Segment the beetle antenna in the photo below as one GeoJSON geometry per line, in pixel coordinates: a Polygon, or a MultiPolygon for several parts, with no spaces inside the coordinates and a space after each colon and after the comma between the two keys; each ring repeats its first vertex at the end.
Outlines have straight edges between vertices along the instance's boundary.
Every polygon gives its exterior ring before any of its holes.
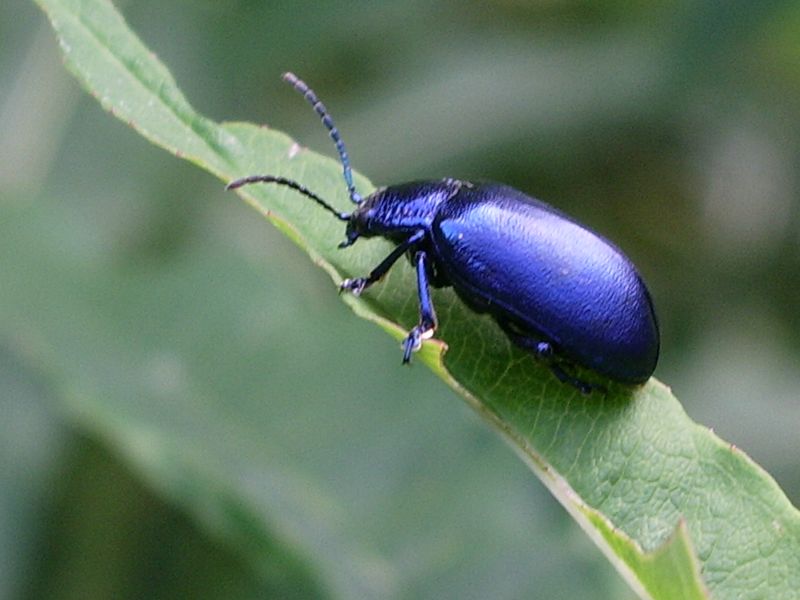
{"type": "Polygon", "coordinates": [[[345,181],[351,201],[359,205],[362,201],[361,196],[356,192],[353,180],[349,157],[342,139],[339,132],[325,106],[318,98],[312,89],[310,89],[306,83],[290,72],[283,73],[282,79],[294,87],[294,89],[301,93],[319,116],[335,144],[343,167],[343,173],[345,181]]]}
{"type": "Polygon", "coordinates": [[[345,221],[349,221],[350,215],[336,210],[319,196],[304,186],[293,180],[278,176],[266,175],[252,175],[235,180],[231,182],[226,186],[226,190],[233,190],[249,184],[258,183],[273,183],[288,187],[310,198],[325,209],[330,212],[340,220],[345,221]]]}

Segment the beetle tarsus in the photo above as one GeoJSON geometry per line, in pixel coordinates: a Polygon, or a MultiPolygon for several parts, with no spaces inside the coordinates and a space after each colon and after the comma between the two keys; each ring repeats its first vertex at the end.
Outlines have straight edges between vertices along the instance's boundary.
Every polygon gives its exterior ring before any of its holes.
{"type": "Polygon", "coordinates": [[[427,324],[420,324],[412,329],[404,340],[402,345],[403,349],[403,364],[408,364],[413,353],[418,351],[421,349],[423,340],[431,338],[435,330],[427,324]]]}
{"type": "Polygon", "coordinates": [[[421,336],[416,326],[409,333],[405,339],[402,346],[403,348],[403,355],[402,364],[409,364],[412,353],[418,351],[421,347],[421,336]]]}

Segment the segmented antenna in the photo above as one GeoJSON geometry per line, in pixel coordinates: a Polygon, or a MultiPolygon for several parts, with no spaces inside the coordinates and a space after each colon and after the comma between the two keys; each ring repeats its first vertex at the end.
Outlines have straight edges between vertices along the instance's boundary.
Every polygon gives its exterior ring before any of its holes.
{"type": "Polygon", "coordinates": [[[226,190],[233,190],[243,186],[255,183],[274,183],[288,187],[310,198],[337,217],[340,221],[349,221],[349,215],[346,213],[339,212],[317,195],[304,186],[293,180],[278,176],[266,175],[252,175],[235,180],[231,182],[226,186],[226,190]]]}
{"type": "Polygon", "coordinates": [[[319,116],[335,144],[343,167],[343,173],[351,201],[357,204],[362,203],[362,198],[356,191],[354,186],[348,153],[336,127],[324,104],[319,100],[314,91],[309,88],[306,83],[290,72],[283,74],[282,78],[299,92],[303,95],[319,116]]]}

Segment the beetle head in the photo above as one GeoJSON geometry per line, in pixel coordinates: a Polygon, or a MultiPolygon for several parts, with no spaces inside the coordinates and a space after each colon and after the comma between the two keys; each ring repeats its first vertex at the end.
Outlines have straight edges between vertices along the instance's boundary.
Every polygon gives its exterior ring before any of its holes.
{"type": "Polygon", "coordinates": [[[421,181],[400,184],[379,188],[360,202],[356,208],[347,218],[346,239],[339,247],[351,246],[359,237],[369,237],[380,236],[398,242],[405,240],[411,234],[420,230],[427,230],[431,225],[439,205],[458,191],[463,183],[450,179],[421,181]]]}

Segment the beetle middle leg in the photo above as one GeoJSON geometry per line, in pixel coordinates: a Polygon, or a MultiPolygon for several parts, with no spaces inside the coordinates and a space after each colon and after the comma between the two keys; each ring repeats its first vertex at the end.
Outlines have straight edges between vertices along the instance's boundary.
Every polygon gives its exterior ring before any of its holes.
{"type": "Polygon", "coordinates": [[[422,340],[430,338],[437,327],[437,321],[430,295],[429,272],[429,260],[425,251],[417,251],[413,261],[416,268],[420,318],[418,325],[411,330],[403,343],[403,364],[409,363],[412,352],[420,349],[422,340]]]}

